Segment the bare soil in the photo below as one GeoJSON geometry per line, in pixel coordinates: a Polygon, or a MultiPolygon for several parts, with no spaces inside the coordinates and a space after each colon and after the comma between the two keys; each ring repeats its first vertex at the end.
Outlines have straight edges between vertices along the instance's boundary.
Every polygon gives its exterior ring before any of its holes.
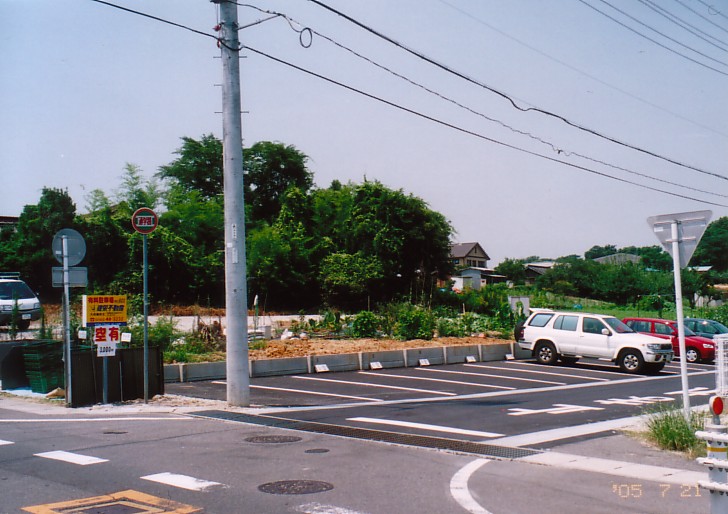
{"type": "Polygon", "coordinates": [[[397,350],[416,348],[487,344],[501,344],[510,342],[506,340],[487,337],[447,337],[428,340],[412,340],[404,341],[389,339],[365,339],[343,340],[310,339],[306,340],[297,339],[285,340],[269,340],[262,349],[249,349],[249,355],[252,360],[304,356],[397,350]]]}

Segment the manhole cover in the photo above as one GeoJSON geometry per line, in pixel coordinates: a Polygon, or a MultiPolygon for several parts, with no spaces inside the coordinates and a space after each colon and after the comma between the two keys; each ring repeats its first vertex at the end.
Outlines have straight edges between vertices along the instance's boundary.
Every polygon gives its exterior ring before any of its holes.
{"type": "Polygon", "coordinates": [[[289,443],[301,441],[302,439],[301,437],[293,436],[255,436],[244,439],[246,441],[252,443],[274,444],[275,443],[289,443]]]}
{"type": "Polygon", "coordinates": [[[103,434],[112,435],[119,435],[125,434],[129,433],[125,431],[121,431],[107,430],[108,431],[104,431],[103,434]]]}
{"type": "Polygon", "coordinates": [[[320,481],[300,480],[288,480],[268,483],[260,485],[258,489],[263,492],[271,494],[288,495],[310,494],[328,491],[334,488],[332,484],[320,481]]]}
{"type": "Polygon", "coordinates": [[[310,454],[319,454],[326,453],[330,451],[329,449],[317,448],[318,449],[313,449],[305,450],[305,453],[310,454]]]}

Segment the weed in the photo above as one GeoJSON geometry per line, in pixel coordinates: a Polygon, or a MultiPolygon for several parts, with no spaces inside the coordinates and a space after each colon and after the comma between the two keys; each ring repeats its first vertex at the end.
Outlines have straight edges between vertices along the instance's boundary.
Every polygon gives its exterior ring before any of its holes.
{"type": "Polygon", "coordinates": [[[705,454],[705,444],[695,436],[695,432],[704,428],[705,418],[704,414],[691,412],[689,423],[685,418],[682,408],[661,406],[649,412],[647,420],[648,438],[655,443],[662,449],[687,453],[692,458],[705,454]]]}

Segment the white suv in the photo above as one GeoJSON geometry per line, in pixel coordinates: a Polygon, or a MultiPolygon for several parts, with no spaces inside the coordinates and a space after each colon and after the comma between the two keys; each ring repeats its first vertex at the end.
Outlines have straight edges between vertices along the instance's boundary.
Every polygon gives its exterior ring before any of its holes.
{"type": "Polygon", "coordinates": [[[533,312],[525,322],[516,328],[516,338],[520,348],[531,351],[533,356],[542,364],[554,364],[559,360],[565,363],[575,363],[580,357],[603,359],[609,360],[619,365],[622,370],[628,373],[657,373],[675,357],[670,342],[660,342],[653,337],[635,332],[615,317],[607,315],[571,312],[561,312],[544,309],[533,309],[533,312]]]}
{"type": "Polygon", "coordinates": [[[27,330],[31,322],[40,319],[41,311],[40,303],[34,292],[19,278],[20,274],[15,272],[11,273],[0,272],[0,325],[11,325],[17,302],[17,325],[20,330],[27,330]]]}

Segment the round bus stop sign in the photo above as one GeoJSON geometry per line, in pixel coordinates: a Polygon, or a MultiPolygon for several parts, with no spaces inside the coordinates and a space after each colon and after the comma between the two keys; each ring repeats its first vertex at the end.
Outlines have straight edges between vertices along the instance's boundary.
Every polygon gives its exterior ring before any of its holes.
{"type": "Polygon", "coordinates": [[[155,212],[148,208],[142,207],[135,211],[132,217],[132,225],[135,231],[142,234],[149,234],[157,228],[158,222],[158,218],[155,212]]]}

